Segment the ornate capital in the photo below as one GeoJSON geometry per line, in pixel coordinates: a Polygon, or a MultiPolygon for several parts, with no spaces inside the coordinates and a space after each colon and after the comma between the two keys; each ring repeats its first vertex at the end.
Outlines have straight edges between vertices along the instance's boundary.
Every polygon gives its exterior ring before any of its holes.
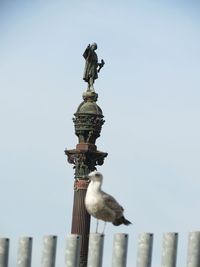
{"type": "Polygon", "coordinates": [[[67,155],[69,163],[74,165],[75,173],[75,178],[82,179],[87,179],[87,175],[92,171],[96,170],[96,166],[98,165],[102,165],[104,162],[105,156],[106,158],[108,154],[104,152],[87,150],[83,151],[85,150],[80,151],[80,150],[75,149],[73,150],[65,150],[65,154],[67,155]]]}

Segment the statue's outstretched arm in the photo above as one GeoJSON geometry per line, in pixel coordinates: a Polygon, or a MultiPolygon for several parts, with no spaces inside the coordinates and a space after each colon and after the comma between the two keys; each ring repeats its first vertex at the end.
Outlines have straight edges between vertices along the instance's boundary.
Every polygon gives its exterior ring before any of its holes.
{"type": "Polygon", "coordinates": [[[88,56],[88,54],[90,50],[90,43],[85,50],[83,54],[83,57],[86,59],[88,56]]]}

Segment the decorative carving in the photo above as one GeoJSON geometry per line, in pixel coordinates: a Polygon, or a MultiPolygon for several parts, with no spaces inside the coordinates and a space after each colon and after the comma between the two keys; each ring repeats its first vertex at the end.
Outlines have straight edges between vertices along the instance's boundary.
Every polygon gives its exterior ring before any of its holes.
{"type": "Polygon", "coordinates": [[[103,60],[99,64],[95,50],[97,49],[97,45],[95,43],[88,46],[85,51],[83,55],[86,61],[85,68],[84,76],[84,80],[88,83],[88,88],[83,94],[83,100],[78,107],[73,119],[75,129],[75,133],[78,138],[78,143],[75,150],[65,150],[69,163],[74,165],[73,167],[75,170],[75,179],[83,180],[87,180],[87,177],[90,172],[96,170],[96,166],[104,164],[104,159],[107,155],[107,153],[97,151],[97,148],[95,144],[96,140],[100,135],[102,127],[104,123],[104,117],[101,109],[96,103],[98,98],[98,94],[94,90],[93,86],[94,82],[98,77],[98,73],[104,64],[103,60]]]}
{"type": "Polygon", "coordinates": [[[99,95],[94,90],[94,83],[98,76],[99,71],[104,66],[104,61],[98,62],[98,58],[96,52],[97,46],[95,43],[88,46],[83,55],[85,59],[85,69],[83,78],[88,85],[87,89],[83,94],[83,100],[78,107],[73,119],[76,134],[78,138],[78,144],[76,145],[76,149],[69,150],[65,150],[69,164],[72,164],[75,172],[74,190],[74,202],[72,218],[72,228],[71,232],[82,235],[80,255],[80,266],[84,267],[87,266],[88,244],[88,238],[90,230],[90,215],[87,213],[84,202],[85,196],[89,181],[88,176],[90,172],[95,170],[97,165],[102,165],[107,154],[107,153],[98,151],[95,144],[96,140],[100,135],[102,126],[105,122],[103,119],[104,117],[101,108],[96,103],[99,95]]]}
{"type": "Polygon", "coordinates": [[[75,178],[83,179],[87,179],[87,175],[92,171],[96,170],[96,166],[98,165],[102,165],[104,162],[104,160],[107,155],[107,153],[98,151],[89,151],[69,150],[65,150],[65,154],[66,154],[68,158],[68,162],[74,165],[75,173],[75,178]]]}
{"type": "Polygon", "coordinates": [[[74,183],[74,189],[75,191],[82,190],[86,190],[89,184],[89,180],[81,179],[76,179],[74,183]]]}
{"type": "Polygon", "coordinates": [[[75,127],[75,133],[79,139],[79,143],[88,143],[95,144],[96,140],[100,135],[101,130],[103,123],[104,125],[105,120],[103,120],[103,115],[89,114],[84,114],[77,113],[75,114],[75,118],[73,118],[73,120],[75,127]]]}

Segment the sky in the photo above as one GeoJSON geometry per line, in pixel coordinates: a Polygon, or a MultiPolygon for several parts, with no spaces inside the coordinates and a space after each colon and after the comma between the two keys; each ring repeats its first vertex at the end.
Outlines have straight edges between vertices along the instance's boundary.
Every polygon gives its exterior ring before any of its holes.
{"type": "MultiPolygon", "coordinates": [[[[1,185],[0,192],[0,203],[1,217],[0,237],[10,237],[10,255],[9,259],[11,266],[15,265],[18,238],[22,236],[33,236],[33,266],[38,266],[40,261],[43,235],[58,235],[57,266],[63,266],[65,242],[66,235],[70,233],[73,198],[73,186],[74,172],[64,153],[65,148],[74,149],[78,141],[74,133],[72,118],[82,100],[82,94],[86,89],[87,85],[82,79],[85,61],[82,55],[87,45],[94,42],[98,44],[98,57],[104,59],[105,64],[95,84],[95,89],[99,96],[98,104],[103,111],[106,120],[97,144],[99,150],[109,152],[104,165],[97,168],[104,176],[103,190],[113,195],[125,207],[125,216],[134,224],[128,227],[108,225],[106,229],[103,267],[110,267],[113,235],[117,233],[129,233],[128,267],[135,266],[137,250],[137,236],[143,232],[154,233],[154,242],[152,266],[158,267],[160,264],[163,232],[179,232],[179,238],[177,266],[184,266],[186,261],[188,232],[200,230],[199,202],[200,174],[200,127],[198,122],[200,115],[200,49],[200,4],[196,1],[158,1],[136,0],[116,1],[94,0],[20,1],[0,0],[0,119],[1,123],[0,154],[1,185]]],[[[95,231],[95,220],[92,219],[91,232],[95,231]]]]}

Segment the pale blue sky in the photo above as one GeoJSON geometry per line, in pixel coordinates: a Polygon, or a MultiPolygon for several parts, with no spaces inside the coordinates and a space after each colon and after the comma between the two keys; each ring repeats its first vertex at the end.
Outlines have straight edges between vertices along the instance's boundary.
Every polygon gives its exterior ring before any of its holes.
{"type": "Polygon", "coordinates": [[[188,231],[200,230],[199,200],[200,176],[200,128],[199,124],[200,110],[200,48],[200,5],[195,1],[99,1],[61,1],[4,1],[0,0],[0,87],[1,91],[0,104],[1,137],[0,142],[1,153],[0,158],[1,180],[0,198],[1,220],[0,235],[12,238],[10,260],[13,265],[16,257],[16,245],[18,237],[30,235],[34,237],[34,267],[39,265],[42,235],[55,234],[59,236],[58,247],[58,267],[62,266],[65,237],[70,231],[73,193],[73,169],[67,162],[64,152],[64,148],[74,148],[77,142],[71,118],[81,100],[82,93],[87,87],[82,79],[84,64],[82,54],[88,43],[97,42],[99,59],[103,58],[106,63],[95,85],[99,98],[98,103],[103,110],[106,122],[103,127],[101,137],[97,142],[98,149],[109,153],[104,165],[98,169],[105,176],[104,189],[112,194],[124,205],[127,218],[133,221],[133,226],[116,228],[111,225],[107,226],[105,247],[108,263],[104,262],[104,267],[108,267],[111,259],[111,243],[113,234],[119,232],[128,232],[130,237],[129,244],[128,267],[132,267],[136,260],[137,235],[142,231],[155,233],[153,261],[155,267],[159,266],[163,232],[176,231],[180,232],[178,266],[185,266],[188,231]]]}

